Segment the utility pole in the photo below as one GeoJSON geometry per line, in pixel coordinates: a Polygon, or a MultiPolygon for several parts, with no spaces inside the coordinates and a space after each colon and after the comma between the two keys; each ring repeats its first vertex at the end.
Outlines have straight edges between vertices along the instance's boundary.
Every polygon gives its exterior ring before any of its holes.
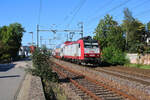
{"type": "Polygon", "coordinates": [[[29,32],[31,35],[32,33],[32,47],[33,45],[33,32],[29,32]]]}
{"type": "MultiPolygon", "coordinates": [[[[39,25],[37,23],[37,47],[39,47],[39,33],[40,31],[47,32],[53,32],[53,34],[56,34],[56,32],[70,32],[73,38],[73,33],[74,35],[76,31],[77,32],[81,34],[81,38],[83,38],[83,22],[81,22],[77,24],[80,25],[81,28],[78,30],[72,30],[66,29],[62,30],[52,29],[43,30],[39,29],[39,25]]],[[[69,33],[67,36],[67,41],[69,37],[69,33]]],[[[54,36],[54,38],[55,38],[55,37],[54,36]]],[[[71,39],[72,41],[72,38],[71,39]]]]}
{"type": "Polygon", "coordinates": [[[37,47],[39,47],[39,25],[37,23],[37,47]]]}
{"type": "Polygon", "coordinates": [[[81,22],[81,38],[83,38],[83,22],[81,22]]]}
{"type": "Polygon", "coordinates": [[[45,47],[46,45],[46,39],[45,41],[45,47]]]}
{"type": "Polygon", "coordinates": [[[49,44],[47,44],[51,46],[49,48],[52,46],[56,45],[57,44],[52,44],[51,41],[52,40],[54,40],[49,38],[48,41],[49,39],[49,44]]]}
{"type": "Polygon", "coordinates": [[[70,38],[69,36],[70,40],[71,42],[73,38],[73,34],[74,36],[75,32],[70,32],[70,38]]]}
{"type": "Polygon", "coordinates": [[[80,35],[81,33],[81,38],[83,38],[83,22],[81,22],[77,24],[80,25],[80,30],[81,28],[80,35]]]}
{"type": "Polygon", "coordinates": [[[40,46],[42,46],[42,36],[40,36],[40,46]]]}

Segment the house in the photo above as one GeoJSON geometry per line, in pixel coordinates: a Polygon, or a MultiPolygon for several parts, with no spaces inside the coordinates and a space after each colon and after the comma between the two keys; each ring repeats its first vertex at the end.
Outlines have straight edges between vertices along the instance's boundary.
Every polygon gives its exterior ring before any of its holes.
{"type": "Polygon", "coordinates": [[[29,57],[28,56],[30,52],[30,50],[29,46],[21,46],[19,50],[19,51],[18,55],[21,56],[29,57]]]}

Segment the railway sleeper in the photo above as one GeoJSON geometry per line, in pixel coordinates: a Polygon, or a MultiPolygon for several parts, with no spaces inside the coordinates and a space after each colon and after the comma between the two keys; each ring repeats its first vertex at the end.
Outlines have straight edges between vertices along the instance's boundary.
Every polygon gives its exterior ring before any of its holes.
{"type": "Polygon", "coordinates": [[[94,91],[105,92],[109,92],[111,91],[101,88],[102,89],[95,87],[87,87],[90,91],[94,91]]]}
{"type": "Polygon", "coordinates": [[[114,96],[118,96],[120,95],[109,92],[94,92],[95,94],[102,95],[109,95],[114,96]]]}
{"type": "Polygon", "coordinates": [[[89,97],[83,96],[85,97],[81,97],[82,99],[83,100],[94,100],[89,97]]]}
{"type": "Polygon", "coordinates": [[[118,97],[104,97],[103,96],[104,100],[124,100],[124,98],[118,97]]]}
{"type": "Polygon", "coordinates": [[[122,98],[121,96],[113,94],[106,94],[100,93],[98,94],[97,95],[97,96],[104,97],[108,97],[113,98],[114,97],[119,98],[117,97],[122,98]]]}

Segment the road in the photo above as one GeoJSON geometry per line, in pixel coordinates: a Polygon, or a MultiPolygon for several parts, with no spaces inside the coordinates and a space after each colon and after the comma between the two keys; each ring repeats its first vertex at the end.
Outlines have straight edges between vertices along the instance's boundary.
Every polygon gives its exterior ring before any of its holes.
{"type": "Polygon", "coordinates": [[[19,91],[19,89],[23,80],[24,80],[25,72],[25,70],[24,69],[28,67],[28,65],[27,67],[28,63],[32,63],[29,61],[18,61],[16,62],[12,62],[14,63],[7,65],[9,64],[0,64],[0,100],[14,100],[17,95],[17,94],[19,91]]]}

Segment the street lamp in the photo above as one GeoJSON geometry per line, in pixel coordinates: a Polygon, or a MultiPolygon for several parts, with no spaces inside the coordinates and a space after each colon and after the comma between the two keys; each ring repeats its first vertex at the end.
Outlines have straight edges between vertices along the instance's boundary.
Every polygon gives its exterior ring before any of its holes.
{"type": "Polygon", "coordinates": [[[32,33],[32,47],[33,45],[33,32],[29,32],[31,35],[32,33]]]}

